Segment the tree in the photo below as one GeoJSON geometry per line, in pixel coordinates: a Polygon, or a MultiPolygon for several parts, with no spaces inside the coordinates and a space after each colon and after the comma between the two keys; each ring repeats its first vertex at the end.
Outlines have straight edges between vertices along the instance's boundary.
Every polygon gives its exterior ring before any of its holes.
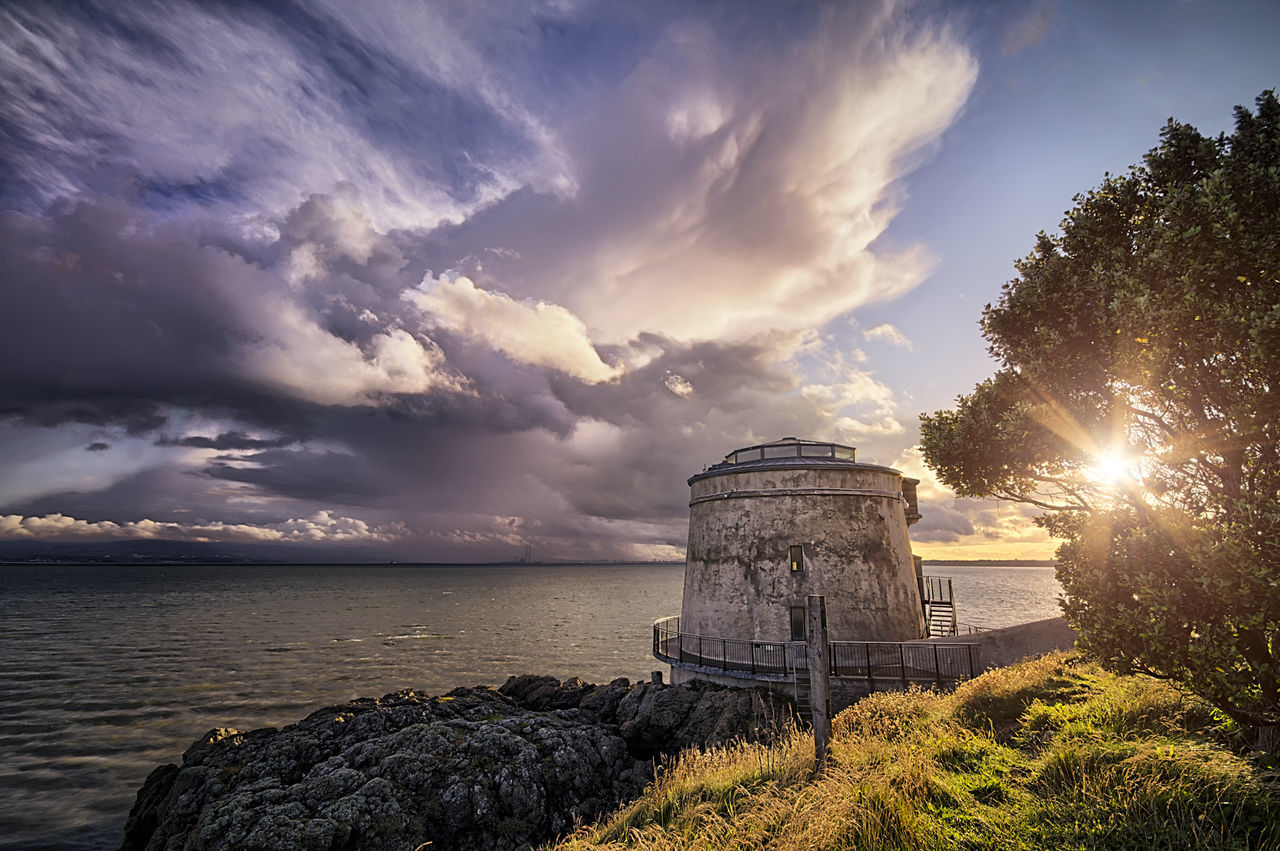
{"type": "Polygon", "coordinates": [[[921,415],[923,455],[942,481],[960,495],[1016,500],[1045,510],[1037,520],[1064,541],[1057,552],[1066,618],[1081,631],[1082,643],[1112,667],[1166,678],[1207,699],[1240,724],[1258,747],[1274,750],[1280,741],[1280,101],[1270,90],[1257,97],[1255,112],[1236,107],[1234,134],[1210,138],[1171,118],[1142,164],[1078,197],[1055,235],[1041,234],[996,303],[985,308],[980,327],[1000,368],[950,410],[921,415]]]}

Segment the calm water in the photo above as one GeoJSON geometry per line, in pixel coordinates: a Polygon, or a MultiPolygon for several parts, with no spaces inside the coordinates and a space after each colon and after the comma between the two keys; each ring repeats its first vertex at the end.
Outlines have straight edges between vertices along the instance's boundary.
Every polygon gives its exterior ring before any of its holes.
{"type": "MultiPolygon", "coordinates": [[[[154,765],[176,761],[193,740],[213,727],[285,726],[324,705],[411,688],[439,694],[459,685],[500,684],[512,674],[533,672],[605,682],[620,675],[639,680],[660,666],[649,656],[653,620],[679,612],[683,566],[409,567],[270,566],[0,567],[0,848],[115,848],[137,789],[154,765]]],[[[948,567],[926,571],[953,577],[960,620],[994,628],[1053,615],[1058,588],[1050,568],[948,567]]]]}

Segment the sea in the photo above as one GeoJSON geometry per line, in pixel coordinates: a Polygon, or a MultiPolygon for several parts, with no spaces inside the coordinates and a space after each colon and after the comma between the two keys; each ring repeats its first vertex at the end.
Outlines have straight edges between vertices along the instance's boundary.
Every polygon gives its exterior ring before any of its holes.
{"type": "MultiPolygon", "coordinates": [[[[511,675],[534,673],[604,683],[621,676],[637,681],[665,668],[651,656],[653,620],[680,613],[683,571],[680,564],[441,566],[301,565],[134,566],[0,565],[0,850],[119,848],[129,809],[147,774],[159,764],[180,762],[184,749],[212,728],[283,727],[321,707],[410,688],[438,695],[460,686],[500,685],[511,675]]],[[[926,574],[951,576],[959,621],[994,628],[1055,616],[1060,589],[1051,568],[969,564],[926,567],[926,574]]]]}

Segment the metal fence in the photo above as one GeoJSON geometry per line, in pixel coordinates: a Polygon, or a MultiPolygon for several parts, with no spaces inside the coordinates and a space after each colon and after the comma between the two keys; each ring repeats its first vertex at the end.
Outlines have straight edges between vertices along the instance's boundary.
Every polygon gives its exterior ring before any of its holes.
{"type": "Polygon", "coordinates": [[[876,680],[894,680],[902,682],[933,682],[940,685],[958,682],[976,676],[976,645],[966,644],[875,642],[831,642],[831,676],[865,679],[874,686],[876,680]]]}
{"type": "Polygon", "coordinates": [[[658,658],[668,662],[690,664],[722,671],[746,672],[764,675],[787,675],[798,666],[805,666],[804,643],[750,641],[681,633],[679,629],[679,617],[671,617],[655,622],[653,654],[658,658]]]}
{"type": "Polygon", "coordinates": [[[920,589],[923,602],[928,603],[932,602],[953,603],[952,579],[948,577],[932,575],[925,575],[920,578],[920,589]]]}
{"type": "MultiPolygon", "coordinates": [[[[873,689],[876,681],[927,682],[943,685],[971,678],[977,674],[976,645],[956,643],[851,642],[834,640],[830,645],[831,676],[867,680],[873,689]]],[[[734,672],[773,677],[789,676],[797,669],[808,669],[805,642],[762,642],[706,636],[680,632],[680,617],[670,617],[654,623],[653,653],[656,658],[672,664],[692,665],[720,672],[734,672]]]]}

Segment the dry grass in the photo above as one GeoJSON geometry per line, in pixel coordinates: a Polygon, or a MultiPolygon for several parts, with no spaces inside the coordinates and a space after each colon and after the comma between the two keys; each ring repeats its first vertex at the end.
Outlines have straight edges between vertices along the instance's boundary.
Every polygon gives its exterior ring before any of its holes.
{"type": "Polygon", "coordinates": [[[1156,681],[1110,675],[1075,654],[1059,654],[985,675],[946,695],[923,691],[875,694],[836,717],[826,770],[815,774],[811,736],[795,730],[774,746],[740,745],[687,755],[669,765],[643,797],[600,824],[584,828],[555,847],[561,849],[922,849],[1022,849],[1209,848],[1280,849],[1280,784],[1249,756],[1231,752],[1222,733],[1223,723],[1207,707],[1156,681]]]}

